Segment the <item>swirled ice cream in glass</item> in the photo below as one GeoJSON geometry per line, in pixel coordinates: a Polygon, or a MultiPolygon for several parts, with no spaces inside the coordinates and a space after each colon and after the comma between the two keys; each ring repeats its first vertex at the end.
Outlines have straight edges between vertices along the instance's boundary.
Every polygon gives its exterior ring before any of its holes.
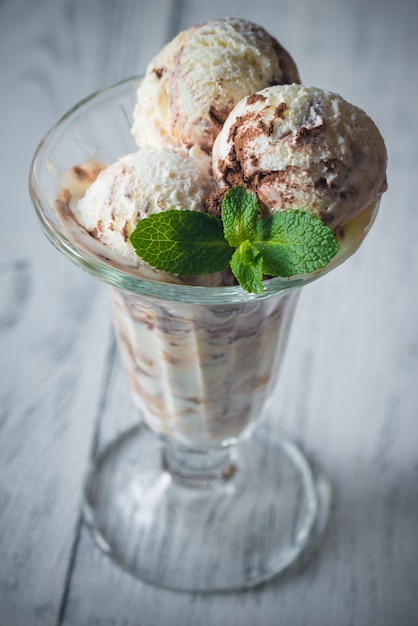
{"type": "Polygon", "coordinates": [[[320,504],[313,472],[303,453],[279,433],[260,427],[271,404],[300,288],[341,263],[358,248],[373,221],[385,184],[386,154],[382,138],[370,118],[335,94],[301,85],[293,59],[264,29],[242,20],[215,20],[180,33],[151,63],[144,79],[131,79],[96,93],[73,109],[52,128],[37,150],[31,172],[31,194],[40,222],[50,240],[75,263],[109,285],[117,337],[138,414],[138,425],[114,441],[93,463],[86,490],[84,514],[100,547],[137,577],[171,588],[205,591],[250,587],[281,572],[302,555],[316,537],[320,504]],[[252,293],[239,285],[230,267],[203,274],[181,274],[152,267],[135,253],[130,236],[140,222],[170,210],[210,213],[221,219],[224,194],[238,184],[258,197],[260,218],[296,208],[316,216],[332,230],[340,248],[330,263],[314,271],[285,277],[264,275],[261,292],[252,293]],[[207,81],[192,60],[201,58],[203,45],[211,51],[207,81]]]}

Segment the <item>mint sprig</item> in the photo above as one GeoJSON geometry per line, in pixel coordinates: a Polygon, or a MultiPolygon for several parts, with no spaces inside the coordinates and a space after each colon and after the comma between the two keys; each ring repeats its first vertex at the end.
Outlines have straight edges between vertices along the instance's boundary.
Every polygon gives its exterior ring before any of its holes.
{"type": "Polygon", "coordinates": [[[263,273],[263,258],[259,250],[249,240],[245,240],[235,251],[231,259],[230,264],[231,269],[238,281],[240,285],[250,293],[261,293],[265,290],[262,283],[263,273]]]}
{"type": "Polygon", "coordinates": [[[201,275],[225,269],[229,266],[242,287],[250,293],[262,293],[264,288],[262,283],[263,275],[288,277],[296,274],[309,273],[326,266],[339,250],[339,244],[333,232],[316,217],[304,211],[294,209],[273,214],[267,219],[259,219],[259,206],[256,197],[238,185],[227,192],[222,203],[222,219],[195,211],[170,210],[141,219],[129,238],[136,252],[143,260],[156,269],[182,275],[201,275]]]}
{"type": "Polygon", "coordinates": [[[313,272],[317,269],[325,266],[333,257],[339,249],[339,245],[334,234],[331,229],[324,225],[320,219],[300,210],[289,210],[271,215],[268,219],[257,221],[257,235],[253,242],[257,247],[263,258],[263,269],[265,274],[286,277],[297,274],[313,272]]]}
{"type": "Polygon", "coordinates": [[[228,191],[225,195],[222,204],[222,218],[224,233],[226,239],[232,247],[237,247],[246,240],[251,241],[255,238],[257,232],[256,228],[259,205],[257,199],[253,194],[249,193],[241,186],[236,186],[228,191]]]}
{"type": "Polygon", "coordinates": [[[220,219],[210,215],[195,211],[168,210],[140,220],[129,238],[137,254],[150,265],[159,270],[179,274],[188,275],[205,274],[222,270],[227,267],[234,251],[223,236],[223,227],[220,219]]]}

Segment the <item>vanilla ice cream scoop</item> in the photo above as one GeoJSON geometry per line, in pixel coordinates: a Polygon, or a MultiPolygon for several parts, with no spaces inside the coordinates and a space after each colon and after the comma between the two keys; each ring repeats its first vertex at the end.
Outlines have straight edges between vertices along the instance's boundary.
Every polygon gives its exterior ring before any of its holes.
{"type": "Polygon", "coordinates": [[[344,225],[376,202],[387,188],[386,175],[387,154],[383,140],[373,121],[359,108],[350,104],[338,95],[318,88],[293,84],[274,86],[242,99],[231,112],[215,142],[213,149],[213,173],[220,187],[229,187],[240,184],[256,194],[266,213],[293,208],[301,209],[316,215],[334,230],[344,225]]]}
{"type": "Polygon", "coordinates": [[[298,71],[291,57],[281,45],[263,28],[243,19],[227,18],[210,21],[181,32],[155,57],[148,67],[145,77],[138,89],[132,130],[139,147],[189,147],[198,146],[210,154],[214,140],[234,105],[245,96],[270,85],[299,82],[298,71]]]}
{"type": "Polygon", "coordinates": [[[83,225],[92,236],[108,246],[131,264],[137,264],[141,262],[128,238],[139,220],[152,214],[171,209],[204,211],[206,198],[212,188],[212,179],[210,173],[210,158],[202,152],[196,157],[171,150],[149,149],[127,155],[100,172],[96,179],[90,186],[80,201],[74,206],[73,211],[79,223],[83,225]]]}
{"type": "Polygon", "coordinates": [[[235,283],[231,272],[227,270],[199,276],[182,276],[154,269],[137,255],[129,239],[138,222],[152,214],[172,209],[179,210],[206,211],[206,199],[213,189],[210,156],[195,147],[190,152],[158,149],[145,149],[122,157],[115,163],[107,167],[102,163],[91,161],[78,164],[60,176],[55,205],[55,211],[68,236],[76,245],[90,256],[136,278],[169,283],[218,287],[235,283]]]}

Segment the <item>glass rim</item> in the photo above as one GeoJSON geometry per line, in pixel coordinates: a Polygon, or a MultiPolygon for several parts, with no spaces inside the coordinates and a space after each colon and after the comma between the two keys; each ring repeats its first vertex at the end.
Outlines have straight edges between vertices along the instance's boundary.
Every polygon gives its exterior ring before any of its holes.
{"type": "Polygon", "coordinates": [[[40,141],[33,156],[29,172],[29,192],[36,215],[45,234],[52,244],[80,268],[112,286],[142,295],[152,296],[166,300],[208,304],[244,303],[267,298],[301,287],[315,280],[335,267],[333,263],[322,269],[312,273],[293,276],[288,278],[280,277],[269,278],[263,281],[264,292],[260,294],[249,293],[238,285],[213,287],[163,282],[141,278],[128,271],[116,267],[108,260],[101,260],[76,245],[66,234],[48,215],[52,210],[43,197],[38,181],[39,173],[39,161],[42,154],[48,152],[49,144],[53,144],[55,134],[62,129],[63,125],[86,106],[102,96],[114,92],[115,96],[125,88],[133,88],[143,77],[139,75],[127,78],[97,90],[80,100],[74,105],[53,124],[40,141]]]}

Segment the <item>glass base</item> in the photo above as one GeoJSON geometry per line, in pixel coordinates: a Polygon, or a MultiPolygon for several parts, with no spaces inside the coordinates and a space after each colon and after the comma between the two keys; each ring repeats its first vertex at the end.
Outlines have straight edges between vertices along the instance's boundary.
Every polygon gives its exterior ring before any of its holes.
{"type": "Polygon", "coordinates": [[[92,469],[86,486],[84,516],[99,547],[126,570],[145,581],[172,589],[205,592],[246,588],[261,583],[286,570],[305,554],[316,538],[323,519],[316,482],[307,460],[295,445],[285,440],[276,440],[271,434],[258,431],[233,449],[232,471],[219,473],[219,480],[188,482],[170,467],[163,443],[143,426],[138,426],[119,437],[103,452],[92,469]]]}

